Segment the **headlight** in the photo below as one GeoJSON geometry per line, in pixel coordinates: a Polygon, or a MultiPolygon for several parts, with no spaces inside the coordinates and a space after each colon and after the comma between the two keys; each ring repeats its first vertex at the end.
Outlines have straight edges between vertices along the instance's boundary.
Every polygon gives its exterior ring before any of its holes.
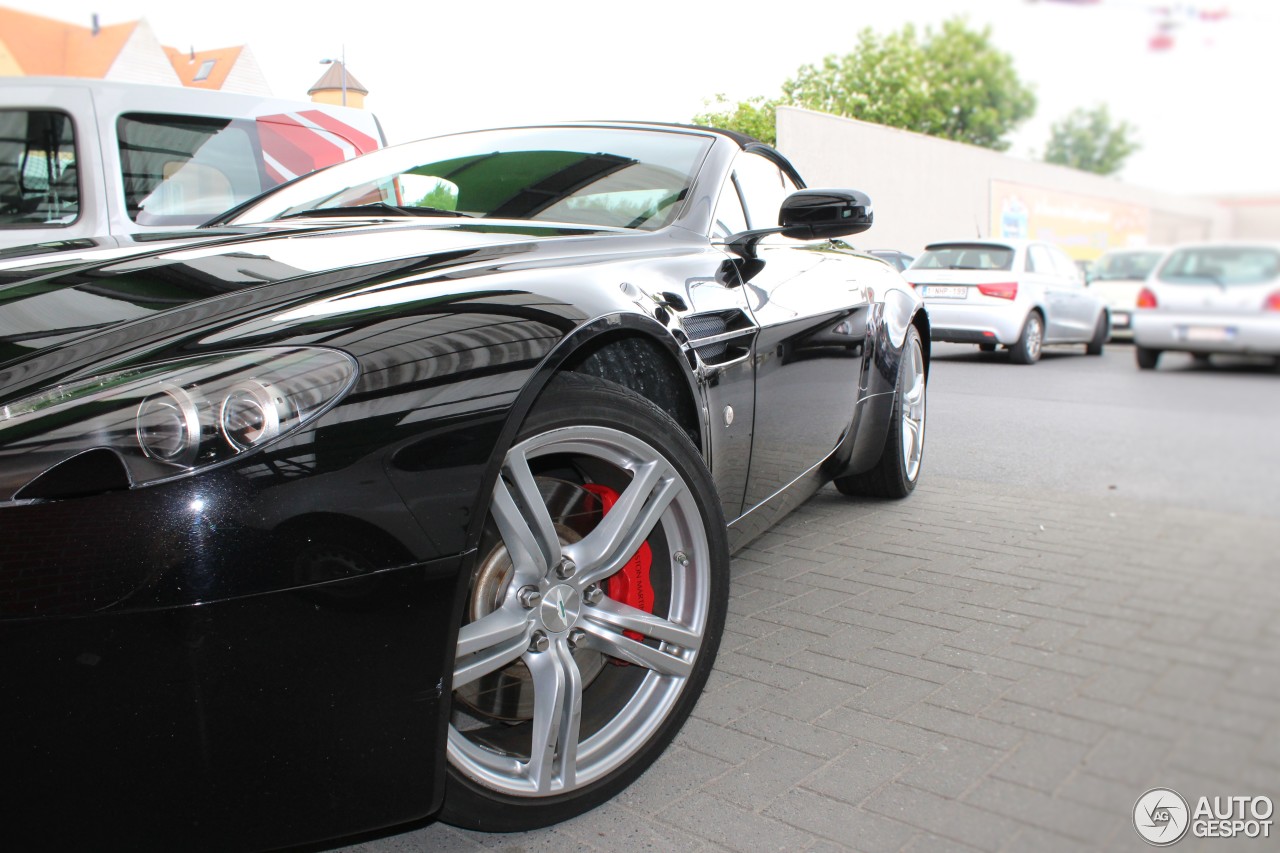
{"type": "Polygon", "coordinates": [[[345,353],[322,348],[298,347],[263,349],[187,359],[128,369],[81,380],[0,407],[0,500],[8,500],[43,473],[87,451],[111,451],[119,458],[131,486],[166,480],[221,463],[266,444],[308,422],[331,406],[355,383],[357,362],[345,353]]]}

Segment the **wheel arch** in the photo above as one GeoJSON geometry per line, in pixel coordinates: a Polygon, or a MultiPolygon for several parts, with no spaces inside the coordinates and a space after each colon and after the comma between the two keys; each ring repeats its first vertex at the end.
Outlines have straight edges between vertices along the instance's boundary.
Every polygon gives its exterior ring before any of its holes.
{"type": "Polygon", "coordinates": [[[487,503],[503,459],[532,407],[553,377],[562,372],[579,372],[610,380],[630,389],[670,414],[689,436],[699,454],[705,459],[709,458],[708,433],[704,406],[701,402],[694,371],[670,331],[651,317],[639,314],[617,313],[599,317],[583,324],[562,338],[542,360],[508,411],[473,510],[467,538],[472,547],[479,541],[485,520],[487,503]]]}

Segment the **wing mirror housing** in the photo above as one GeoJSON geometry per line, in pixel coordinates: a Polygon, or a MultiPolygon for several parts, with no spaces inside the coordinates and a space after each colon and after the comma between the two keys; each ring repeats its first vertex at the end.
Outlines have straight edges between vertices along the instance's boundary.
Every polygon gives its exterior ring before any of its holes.
{"type": "Polygon", "coordinates": [[[863,232],[873,225],[873,214],[869,196],[859,191],[843,189],[804,189],[791,194],[784,201],[780,210],[778,227],[751,230],[734,235],[728,240],[728,249],[745,258],[754,258],[756,246],[765,236],[780,233],[787,237],[798,239],[833,239],[863,232]]]}
{"type": "Polygon", "coordinates": [[[866,231],[874,223],[870,197],[861,191],[841,189],[806,189],[795,192],[786,198],[780,210],[779,222],[784,236],[802,239],[827,239],[848,236],[866,231]]]}

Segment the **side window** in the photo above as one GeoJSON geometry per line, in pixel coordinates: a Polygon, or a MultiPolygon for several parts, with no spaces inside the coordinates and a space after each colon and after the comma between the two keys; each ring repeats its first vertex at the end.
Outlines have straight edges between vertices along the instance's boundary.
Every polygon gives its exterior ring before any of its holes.
{"type": "Polygon", "coordinates": [[[50,110],[0,110],[0,227],[20,228],[38,226],[64,226],[73,223],[80,215],[78,175],[73,123],[68,114],[50,110]]]}
{"type": "Polygon", "coordinates": [[[263,172],[251,133],[252,121],[197,116],[130,114],[119,117],[117,131],[128,215],[140,225],[196,225],[264,190],[263,172]]]}
{"type": "Polygon", "coordinates": [[[1063,251],[1055,247],[1051,247],[1051,252],[1055,262],[1058,272],[1063,278],[1068,280],[1074,284],[1080,282],[1080,272],[1074,261],[1063,251]]]}
{"type": "Polygon", "coordinates": [[[1030,246],[1028,252],[1027,271],[1043,274],[1052,274],[1056,271],[1052,258],[1046,246],[1036,244],[1030,246]]]}
{"type": "Polygon", "coordinates": [[[713,216],[711,235],[713,239],[723,239],[748,229],[747,219],[734,181],[730,178],[726,180],[720,194],[713,216]]]}
{"type": "Polygon", "coordinates": [[[782,202],[788,195],[796,190],[794,183],[771,161],[760,155],[752,153],[741,153],[735,163],[735,172],[742,194],[750,227],[754,229],[777,227],[782,202]]]}

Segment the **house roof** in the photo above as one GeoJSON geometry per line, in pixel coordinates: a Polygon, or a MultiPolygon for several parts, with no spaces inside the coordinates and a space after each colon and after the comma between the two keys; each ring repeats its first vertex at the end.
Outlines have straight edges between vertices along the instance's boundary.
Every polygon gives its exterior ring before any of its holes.
{"type": "MultiPolygon", "coordinates": [[[[344,66],[342,62],[335,60],[329,64],[327,69],[320,79],[307,91],[309,95],[319,91],[331,90],[335,91],[343,89],[343,80],[344,66]]],[[[346,76],[345,88],[349,92],[356,92],[367,95],[369,91],[348,70],[344,72],[346,76]]]]}
{"type": "Polygon", "coordinates": [[[140,22],[136,21],[100,27],[96,36],[91,28],[0,7],[0,38],[26,75],[41,75],[101,78],[105,76],[140,22]]]}
{"type": "Polygon", "coordinates": [[[199,51],[182,51],[165,45],[164,49],[183,86],[195,88],[221,89],[233,67],[243,51],[241,46],[199,51]],[[196,79],[206,63],[210,63],[202,79],[196,79]]]}

